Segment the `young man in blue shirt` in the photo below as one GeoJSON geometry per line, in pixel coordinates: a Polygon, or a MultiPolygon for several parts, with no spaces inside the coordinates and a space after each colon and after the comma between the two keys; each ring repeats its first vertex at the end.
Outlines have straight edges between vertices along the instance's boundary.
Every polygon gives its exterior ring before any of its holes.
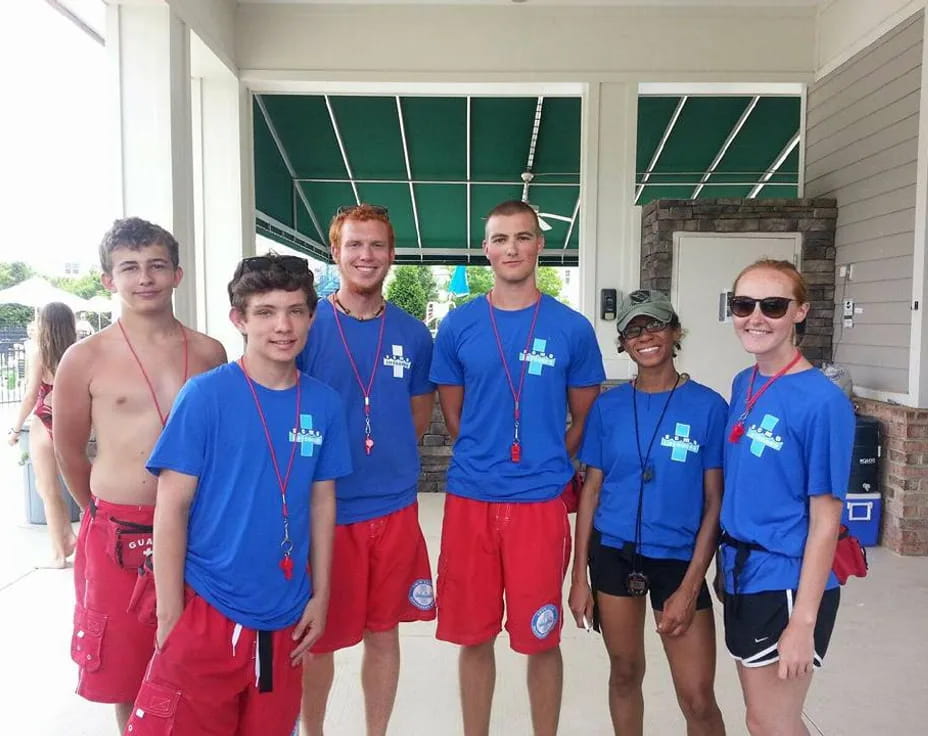
{"type": "Polygon", "coordinates": [[[336,525],[333,558],[332,591],[326,632],[314,645],[304,665],[303,725],[307,736],[322,736],[328,694],[334,677],[334,651],[365,641],[361,675],[368,736],[385,735],[396,694],[400,661],[398,623],[435,618],[432,578],[425,542],[418,520],[417,486],[420,467],[417,442],[427,426],[434,407],[434,385],[429,380],[433,338],[423,323],[384,299],[382,285],[394,258],[394,232],[385,208],[364,204],[341,209],[330,224],[330,244],[341,278],[340,288],[319,306],[307,344],[297,363],[303,370],[337,390],[345,405],[353,473],[336,482],[336,525]]]}
{"type": "Polygon", "coordinates": [[[575,471],[569,460],[579,446],[585,419],[605,377],[600,352],[592,326],[583,316],[537,290],[534,273],[544,242],[535,211],[522,201],[499,204],[488,215],[483,248],[496,278],[491,292],[451,312],[442,323],[436,343],[431,376],[436,384],[449,432],[456,438],[448,479],[437,595],[439,639],[462,645],[459,665],[464,732],[468,736],[488,734],[495,675],[494,641],[502,626],[504,596],[510,647],[528,656],[528,685],[535,736],[549,736],[557,732],[562,688],[562,663],[559,646],[562,623],[562,584],[570,553],[570,534],[565,503],[559,497],[575,471]],[[572,423],[565,435],[569,407],[572,423]]]}
{"type": "Polygon", "coordinates": [[[130,718],[127,734],[171,733],[175,736],[289,736],[299,713],[302,656],[325,628],[335,507],[334,479],[351,472],[342,405],[334,390],[296,370],[295,359],[304,346],[316,301],[312,277],[305,259],[273,254],[243,259],[230,285],[231,319],[247,340],[243,358],[190,380],[180,392],[170,418],[147,464],[150,471],[159,476],[154,522],[154,574],[158,592],[156,649],[130,718]]]}

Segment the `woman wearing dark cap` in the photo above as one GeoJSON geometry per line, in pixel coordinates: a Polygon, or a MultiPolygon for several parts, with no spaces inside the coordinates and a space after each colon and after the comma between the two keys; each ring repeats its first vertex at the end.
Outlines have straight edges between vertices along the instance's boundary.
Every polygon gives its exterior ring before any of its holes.
{"type": "Polygon", "coordinates": [[[579,627],[590,627],[595,608],[610,659],[609,704],[614,730],[624,735],[643,734],[643,702],[645,597],[649,592],[655,619],[671,669],[677,697],[690,734],[723,735],[724,725],[713,691],[716,647],[713,615],[705,575],[715,550],[722,491],[722,458],[727,405],[717,393],[675,370],[674,360],[682,335],[681,322],[665,294],[641,289],[626,296],[618,310],[619,352],[626,351],[637,367],[638,377],[599,396],[590,413],[579,458],[588,466],[577,517],[575,551],[569,605],[579,627]]]}

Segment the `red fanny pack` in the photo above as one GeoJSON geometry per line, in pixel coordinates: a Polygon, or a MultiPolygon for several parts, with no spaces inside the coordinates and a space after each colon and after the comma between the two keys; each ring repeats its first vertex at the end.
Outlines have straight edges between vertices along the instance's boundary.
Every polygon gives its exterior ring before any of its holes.
{"type": "Polygon", "coordinates": [[[137,571],[151,552],[153,537],[153,526],[117,519],[111,515],[107,522],[107,533],[109,537],[107,551],[111,559],[120,567],[127,570],[137,571]]]}
{"type": "Polygon", "coordinates": [[[857,538],[851,535],[847,527],[842,524],[840,528],[832,569],[841,585],[844,585],[850,576],[866,577],[868,570],[868,562],[865,550],[857,538]]]}

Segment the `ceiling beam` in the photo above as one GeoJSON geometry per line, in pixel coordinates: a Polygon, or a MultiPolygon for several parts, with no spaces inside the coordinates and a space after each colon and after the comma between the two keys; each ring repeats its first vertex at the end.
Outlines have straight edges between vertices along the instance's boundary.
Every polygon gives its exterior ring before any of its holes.
{"type": "Polygon", "coordinates": [[[748,104],[724,141],[720,149],[691,195],[689,199],[696,199],[699,194],[724,157],[734,140],[740,132],[760,100],[760,96],[754,96],[748,104]]]}
{"type": "Polygon", "coordinates": [[[800,131],[797,130],[793,137],[791,138],[774,161],[748,195],[748,198],[755,198],[765,186],[776,184],[769,181],[783,164],[798,144],[800,139],[800,131]]]}
{"type": "Polygon", "coordinates": [[[104,37],[78,14],[58,0],[46,0],[47,4],[66,18],[96,42],[101,45],[105,45],[105,41],[104,37]]]}
{"type": "MultiPolygon", "coordinates": [[[[315,228],[323,242],[327,240],[315,213],[308,200],[300,184],[301,180],[296,177],[296,172],[267,110],[261,95],[256,94],[255,99],[284,164],[290,176],[292,186],[302,202],[315,228]]],[[[297,225],[296,211],[294,206],[294,229],[297,225]]]]}
{"type": "MultiPolygon", "coordinates": [[[[527,160],[525,172],[532,173],[534,162],[542,115],[544,96],[539,96],[537,100],[532,129],[529,143],[527,160]]],[[[529,188],[532,180],[529,178],[523,181],[522,202],[529,202],[529,188]]]]}
{"type": "Polygon", "coordinates": [[[361,203],[359,196],[355,179],[346,152],[334,112],[329,95],[324,95],[324,100],[329,114],[330,120],[338,145],[348,177],[348,181],[351,185],[357,205],[361,203]]]}
{"type": "MultiPolygon", "coordinates": [[[[456,180],[452,179],[411,179],[412,183],[417,184],[468,185],[493,186],[521,186],[523,181],[517,181],[456,180]]],[[[354,182],[358,184],[405,184],[411,180],[403,179],[370,179],[326,178],[304,177],[295,180],[300,182],[323,183],[349,183],[354,182]]],[[[538,187],[573,188],[578,186],[578,182],[533,182],[532,186],[538,187]]],[[[695,176],[698,172],[692,172],[695,176]]]]}
{"type": "Polygon", "coordinates": [[[418,249],[422,250],[422,241],[414,187],[412,179],[411,167],[406,134],[401,100],[400,96],[395,96],[396,105],[402,143],[410,197],[417,238],[418,249]]]}
{"type": "Polygon", "coordinates": [[[279,234],[285,235],[294,242],[308,249],[320,252],[324,254],[328,254],[329,250],[326,246],[305,235],[297,230],[256,209],[255,212],[256,218],[256,222],[263,224],[271,230],[279,231],[279,234]]]}
{"type": "Polygon", "coordinates": [[[680,99],[667,125],[660,141],[644,174],[641,182],[638,186],[635,196],[634,203],[637,204],[646,184],[658,161],[670,136],[687,101],[688,97],[684,95],[680,99]]]}

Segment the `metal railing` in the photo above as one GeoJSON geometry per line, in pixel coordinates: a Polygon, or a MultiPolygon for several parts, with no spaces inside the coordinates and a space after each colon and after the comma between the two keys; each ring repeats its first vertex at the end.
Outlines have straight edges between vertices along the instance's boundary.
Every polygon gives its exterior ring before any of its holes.
{"type": "Polygon", "coordinates": [[[26,378],[26,358],[25,331],[0,330],[0,404],[15,403],[21,401],[25,390],[26,378]]]}

